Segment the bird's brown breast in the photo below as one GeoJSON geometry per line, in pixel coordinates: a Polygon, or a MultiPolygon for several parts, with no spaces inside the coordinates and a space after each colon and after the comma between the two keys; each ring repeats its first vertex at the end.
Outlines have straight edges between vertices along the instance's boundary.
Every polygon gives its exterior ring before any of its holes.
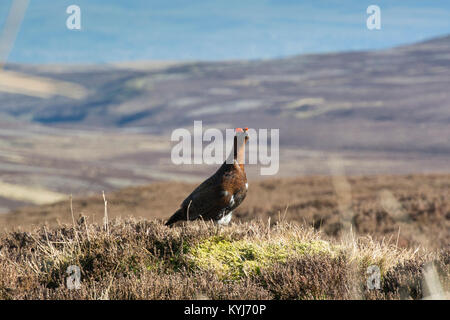
{"type": "Polygon", "coordinates": [[[247,190],[247,180],[245,172],[242,167],[235,163],[234,165],[230,166],[226,172],[221,176],[223,177],[222,182],[222,188],[232,196],[232,200],[230,204],[230,208],[231,210],[235,208],[240,205],[246,196],[247,190]]]}

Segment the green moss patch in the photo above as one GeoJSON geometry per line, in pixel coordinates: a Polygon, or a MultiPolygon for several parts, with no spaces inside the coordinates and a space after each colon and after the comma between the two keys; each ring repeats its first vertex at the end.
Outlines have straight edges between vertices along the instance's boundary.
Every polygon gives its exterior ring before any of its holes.
{"type": "Polygon", "coordinates": [[[188,254],[189,260],[194,267],[203,270],[210,270],[214,272],[222,279],[238,279],[248,275],[257,274],[264,268],[270,268],[273,264],[286,262],[289,259],[298,258],[304,255],[323,254],[330,254],[333,250],[328,242],[320,240],[305,241],[301,242],[295,239],[290,240],[282,239],[278,239],[262,241],[252,240],[238,240],[234,241],[220,237],[213,237],[205,240],[190,248],[188,254]]]}

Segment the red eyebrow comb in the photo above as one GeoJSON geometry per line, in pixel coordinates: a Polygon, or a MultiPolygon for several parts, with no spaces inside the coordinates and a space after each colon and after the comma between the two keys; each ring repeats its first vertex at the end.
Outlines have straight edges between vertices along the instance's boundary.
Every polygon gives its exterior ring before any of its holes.
{"type": "Polygon", "coordinates": [[[238,132],[244,132],[242,128],[236,128],[235,131],[238,132]]]}

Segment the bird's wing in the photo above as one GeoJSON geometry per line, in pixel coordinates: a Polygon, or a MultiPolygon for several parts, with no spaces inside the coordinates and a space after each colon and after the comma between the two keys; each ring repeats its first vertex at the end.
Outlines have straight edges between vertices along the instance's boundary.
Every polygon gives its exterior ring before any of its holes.
{"type": "Polygon", "coordinates": [[[189,215],[189,220],[195,219],[201,216],[206,219],[210,218],[229,206],[232,195],[224,190],[221,184],[208,179],[193,191],[190,196],[183,201],[182,207],[186,209],[186,214],[189,215]]]}

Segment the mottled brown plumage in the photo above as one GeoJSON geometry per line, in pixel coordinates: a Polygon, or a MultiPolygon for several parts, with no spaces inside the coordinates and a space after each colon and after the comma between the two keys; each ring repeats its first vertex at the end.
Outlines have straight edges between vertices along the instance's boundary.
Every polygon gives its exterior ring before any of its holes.
{"type": "Polygon", "coordinates": [[[232,157],[233,161],[225,161],[215,174],[210,177],[197,187],[182,203],[179,210],[174,213],[167,222],[166,225],[170,225],[178,221],[182,221],[200,219],[217,221],[220,224],[228,224],[231,219],[232,211],[242,203],[246,196],[248,186],[244,167],[245,145],[248,140],[247,129],[243,130],[238,127],[234,141],[234,147],[233,152],[228,159],[232,157]]]}

